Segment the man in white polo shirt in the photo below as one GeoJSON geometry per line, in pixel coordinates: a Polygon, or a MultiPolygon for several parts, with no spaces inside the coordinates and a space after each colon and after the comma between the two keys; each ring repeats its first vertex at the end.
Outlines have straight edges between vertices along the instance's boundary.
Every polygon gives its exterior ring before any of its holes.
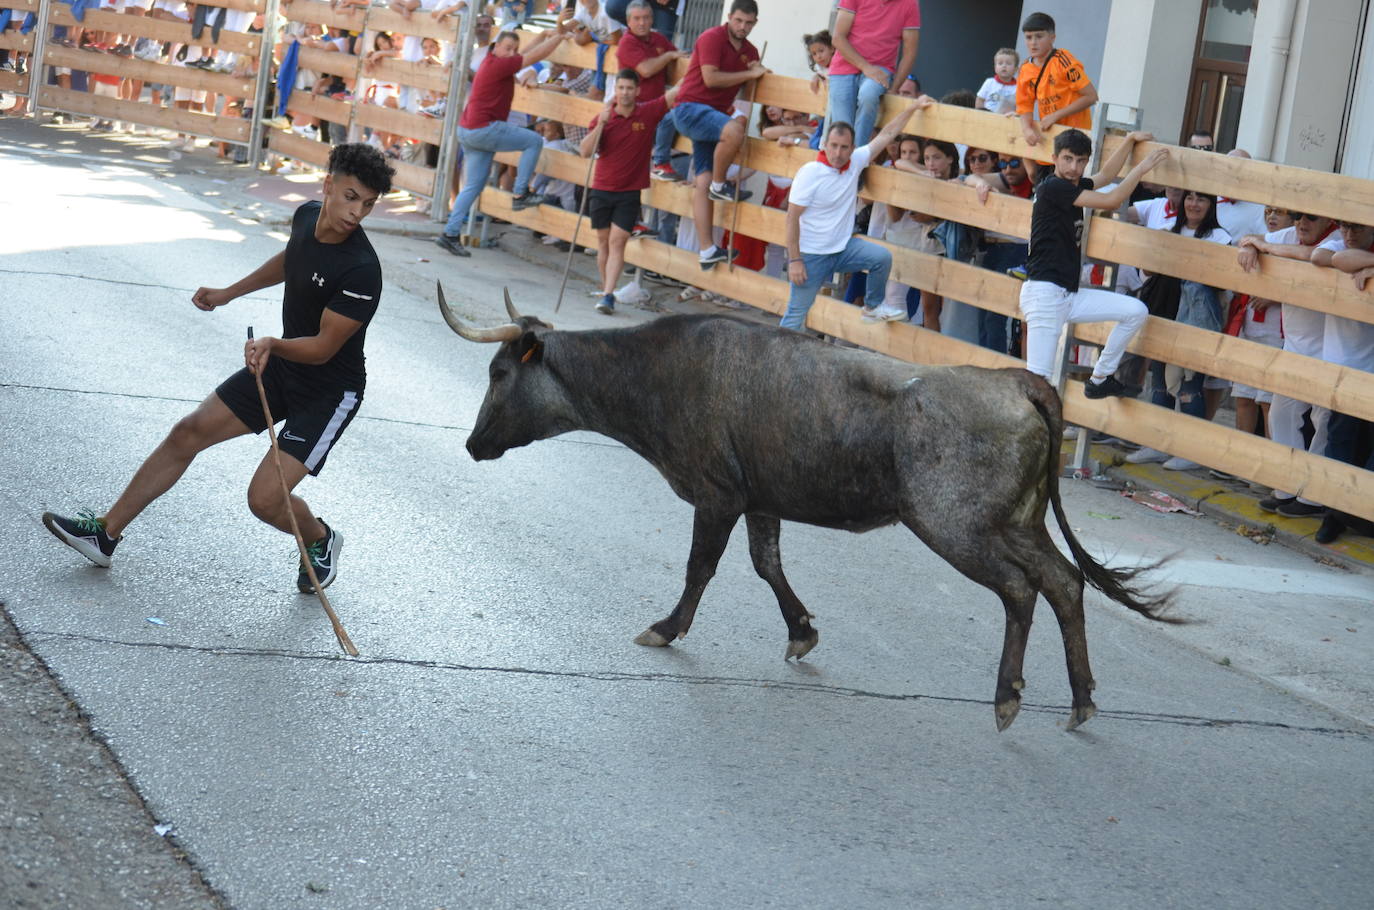
{"type": "Polygon", "coordinates": [[[859,176],[875,155],[900,134],[913,113],[934,103],[932,98],[923,95],[886,125],[870,144],[854,150],[854,129],[850,124],[839,122],[830,124],[819,160],[805,164],[797,171],[790,191],[787,218],[788,275],[791,286],[787,310],[780,326],[801,331],[821,285],[835,272],[868,272],[869,287],[885,288],[892,260],[888,249],[853,235],[859,176]]]}
{"type": "MultiPolygon", "coordinates": [[[[1374,324],[1327,314],[1324,318],[1324,334],[1321,356],[1324,360],[1353,369],[1374,372],[1374,324]]],[[[1320,267],[1334,267],[1353,275],[1374,263],[1374,227],[1341,221],[1338,231],[1319,244],[1312,254],[1310,262],[1320,267]]],[[[1374,422],[1358,417],[1333,411],[1329,417],[1325,455],[1331,459],[1374,470],[1374,422]]],[[[1354,519],[1331,509],[1314,536],[1318,543],[1333,543],[1354,519]]]]}

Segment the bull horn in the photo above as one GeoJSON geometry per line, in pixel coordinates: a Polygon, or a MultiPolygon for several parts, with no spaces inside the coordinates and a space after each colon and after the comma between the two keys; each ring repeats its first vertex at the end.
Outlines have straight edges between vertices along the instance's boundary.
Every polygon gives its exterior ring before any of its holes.
{"type": "Polygon", "coordinates": [[[451,329],[464,338],[471,341],[488,343],[493,342],[497,343],[515,340],[522,335],[524,329],[513,323],[491,328],[478,328],[465,324],[448,306],[440,283],[436,281],[439,305],[444,319],[451,329]]]}
{"type": "Polygon", "coordinates": [[[508,288],[503,287],[503,291],[505,304],[508,314],[513,322],[518,322],[521,316],[515,307],[509,293],[508,288]]]}

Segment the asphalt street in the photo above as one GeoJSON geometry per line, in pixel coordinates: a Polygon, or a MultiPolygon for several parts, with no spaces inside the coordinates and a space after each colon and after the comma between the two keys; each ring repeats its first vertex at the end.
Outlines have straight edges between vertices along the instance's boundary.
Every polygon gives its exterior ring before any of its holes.
{"type": "Polygon", "coordinates": [[[1059,630],[1042,602],[1027,654],[1025,708],[1008,732],[996,733],[991,703],[1002,634],[1001,605],[898,527],[860,536],[786,525],[781,547],[793,586],[815,615],[821,643],[802,663],[783,663],[786,629],[738,529],[687,639],[668,649],[638,648],[631,639],[676,602],[690,541],[691,513],[647,463],[609,439],[573,433],[477,465],[462,448],[485,391],[490,348],[460,340],[440,321],[431,290],[438,277],[457,309],[485,325],[502,321],[502,284],[521,307],[569,329],[606,325],[578,286],[554,319],[559,274],[490,250],[456,261],[419,239],[373,234],[388,282],[368,339],[369,388],[359,417],[303,495],[346,539],[331,599],[362,655],[343,658],[316,600],[295,593],[295,544],[248,514],[243,493],[267,440],[237,439],[201,455],[178,486],[131,526],[110,570],[95,569],[44,531],[40,513],[106,507],[171,424],[241,364],[244,329],[279,331],[279,296],[267,290],[208,315],[188,303],[196,286],[230,284],[282,248],[285,235],[226,206],[233,179],[170,171],[156,154],[89,155],[76,139],[42,149],[0,145],[0,276],[0,601],[209,886],[234,908],[517,907],[1365,907],[1374,879],[1367,852],[1374,829],[1373,579],[1246,539],[1203,519],[1153,513],[1106,490],[1066,483],[1067,510],[1088,549],[1118,562],[1180,554],[1160,582],[1177,586],[1186,626],[1163,629],[1090,592],[1086,609],[1099,715],[1076,733],[1064,732],[1069,695],[1059,630]]]}

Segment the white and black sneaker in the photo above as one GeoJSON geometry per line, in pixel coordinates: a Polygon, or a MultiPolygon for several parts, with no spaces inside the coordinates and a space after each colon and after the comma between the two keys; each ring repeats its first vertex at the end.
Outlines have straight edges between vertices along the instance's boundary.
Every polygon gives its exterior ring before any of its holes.
{"type": "MultiPolygon", "coordinates": [[[[310,561],[321,588],[327,588],[335,578],[337,574],[339,552],[342,544],[342,536],[320,518],[320,523],[325,527],[326,533],[325,537],[313,543],[308,544],[306,548],[310,561]]],[[[309,574],[303,562],[298,573],[297,588],[302,593],[314,593],[309,574]]]]}
{"type": "Polygon", "coordinates": [[[111,558],[120,538],[112,538],[108,535],[102,522],[92,511],[83,508],[76,518],[69,518],[46,511],[42,517],[43,524],[52,534],[99,566],[108,568],[111,564],[111,558]]]}

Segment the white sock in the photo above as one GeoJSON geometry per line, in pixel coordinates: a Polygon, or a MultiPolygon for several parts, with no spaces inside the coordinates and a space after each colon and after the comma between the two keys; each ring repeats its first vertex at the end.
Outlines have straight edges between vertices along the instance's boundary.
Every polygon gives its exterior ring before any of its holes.
{"type": "Polygon", "coordinates": [[[700,258],[704,259],[708,258],[716,252],[717,248],[715,244],[712,245],[700,253],[700,258]]]}
{"type": "Polygon", "coordinates": [[[723,182],[711,182],[710,187],[711,191],[718,192],[723,192],[725,187],[725,183],[723,182]]]}

